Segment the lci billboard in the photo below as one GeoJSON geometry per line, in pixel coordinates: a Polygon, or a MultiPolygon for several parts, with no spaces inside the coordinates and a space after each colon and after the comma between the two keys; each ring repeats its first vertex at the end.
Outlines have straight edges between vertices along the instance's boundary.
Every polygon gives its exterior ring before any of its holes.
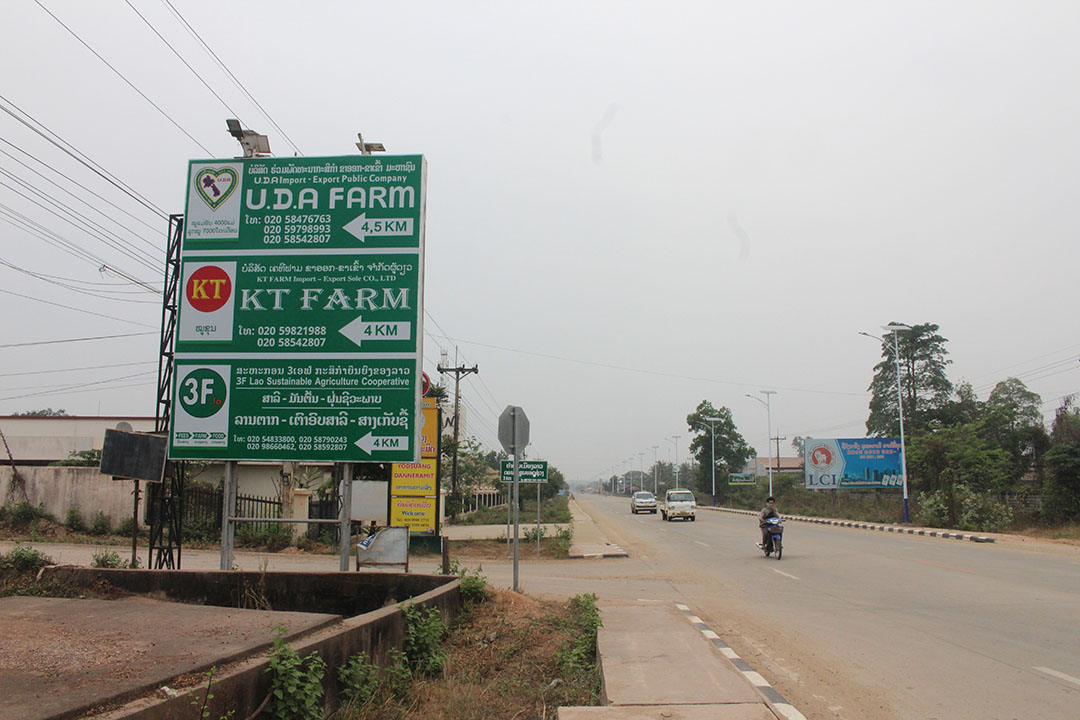
{"type": "Polygon", "coordinates": [[[903,484],[900,440],[891,438],[865,438],[861,439],[806,439],[805,444],[805,487],[809,489],[859,489],[900,488],[903,484]]]}

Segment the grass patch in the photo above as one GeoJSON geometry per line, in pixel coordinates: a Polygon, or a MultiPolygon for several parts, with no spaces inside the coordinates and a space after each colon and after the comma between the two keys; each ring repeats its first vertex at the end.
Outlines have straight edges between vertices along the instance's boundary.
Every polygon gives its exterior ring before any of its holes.
{"type": "MultiPolygon", "coordinates": [[[[495,591],[490,601],[459,617],[443,647],[446,654],[442,673],[431,677],[413,676],[411,688],[401,697],[382,692],[377,701],[347,705],[331,716],[336,720],[424,720],[435,717],[450,720],[551,720],[560,706],[586,706],[598,704],[600,681],[595,654],[595,630],[599,625],[594,603],[582,596],[563,603],[537,600],[508,591],[495,591]],[[577,654],[564,649],[573,647],[582,648],[577,654]]],[[[372,688],[374,670],[354,668],[357,687],[372,688]]],[[[363,695],[370,699],[375,693],[368,691],[363,695]]]]}
{"type": "MultiPolygon", "coordinates": [[[[455,524],[462,525],[491,525],[506,524],[507,518],[507,508],[505,504],[500,506],[479,509],[466,515],[462,515],[455,524]]],[[[540,519],[541,523],[568,523],[572,521],[569,509],[569,500],[567,496],[556,496],[541,502],[540,519]]],[[[519,523],[535,522],[537,510],[535,497],[531,500],[526,497],[522,508],[519,512],[519,523]]],[[[526,495],[529,491],[523,490],[526,495]]]]}

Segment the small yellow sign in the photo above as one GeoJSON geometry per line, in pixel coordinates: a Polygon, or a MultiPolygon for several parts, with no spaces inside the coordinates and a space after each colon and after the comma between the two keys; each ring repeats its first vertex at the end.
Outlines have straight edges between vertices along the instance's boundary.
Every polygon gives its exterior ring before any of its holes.
{"type": "Polygon", "coordinates": [[[424,459],[417,463],[392,463],[390,495],[395,496],[436,496],[436,459],[424,459]]]}
{"type": "Polygon", "coordinates": [[[436,498],[414,497],[391,497],[391,525],[396,526],[408,525],[411,533],[435,534],[436,507],[436,498]]]}
{"type": "Polygon", "coordinates": [[[438,411],[435,398],[423,398],[420,442],[421,458],[437,459],[438,445],[438,411]]]}

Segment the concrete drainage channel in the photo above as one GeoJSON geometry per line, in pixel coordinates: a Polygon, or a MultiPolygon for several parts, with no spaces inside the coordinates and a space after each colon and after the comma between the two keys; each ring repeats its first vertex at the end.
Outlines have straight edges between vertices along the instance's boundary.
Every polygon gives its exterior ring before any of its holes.
{"type": "Polygon", "coordinates": [[[31,719],[82,717],[86,712],[109,708],[93,717],[103,720],[126,718],[153,720],[190,717],[192,700],[206,691],[206,674],[214,667],[213,700],[207,709],[214,718],[234,708],[236,717],[249,717],[265,699],[270,686],[268,653],[277,625],[284,628],[284,639],[303,656],[316,650],[332,670],[325,676],[330,697],[338,692],[335,668],[362,651],[377,663],[386,659],[388,650],[403,645],[404,622],[399,602],[436,607],[449,624],[460,609],[459,579],[454,576],[390,573],[213,572],[91,569],[70,567],[43,568],[40,580],[88,588],[99,594],[120,591],[120,599],[7,598],[0,621],[12,670],[0,676],[0,716],[31,719]],[[186,686],[179,690],[171,689],[179,681],[186,686]]]}

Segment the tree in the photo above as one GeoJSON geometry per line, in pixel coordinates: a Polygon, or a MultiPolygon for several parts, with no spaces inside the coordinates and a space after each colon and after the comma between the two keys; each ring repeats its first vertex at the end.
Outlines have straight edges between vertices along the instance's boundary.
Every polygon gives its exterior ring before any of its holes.
{"type": "MultiPolygon", "coordinates": [[[[943,426],[954,387],[945,374],[945,368],[950,364],[945,347],[947,339],[938,334],[939,325],[927,323],[913,326],[910,330],[898,332],[905,429],[914,434],[932,427],[943,426]]],[[[866,422],[867,434],[876,437],[899,437],[899,418],[897,410],[897,377],[893,339],[888,335],[882,344],[882,360],[874,367],[874,376],[868,390],[872,392],[869,417],[866,422]]]]}
{"type": "Polygon", "coordinates": [[[1018,481],[1030,470],[1040,464],[1043,455],[1049,447],[1050,439],[1045,429],[1041,409],[1042,403],[1040,395],[1029,390],[1023,382],[1016,378],[1009,378],[995,385],[984,407],[984,416],[988,436],[1011,455],[1013,480],[1018,481]]]}
{"type": "Polygon", "coordinates": [[[69,417],[69,416],[64,409],[54,410],[50,407],[45,409],[35,410],[14,413],[13,417],[69,417]]]}
{"type": "Polygon", "coordinates": [[[1074,398],[1068,395],[1057,410],[1050,435],[1050,446],[1045,455],[1049,489],[1052,494],[1052,507],[1065,514],[1063,518],[1051,518],[1055,520],[1070,519],[1080,517],[1080,410],[1074,407],[1074,398]]]}
{"type": "Polygon", "coordinates": [[[796,435],[792,440],[791,445],[799,457],[803,457],[805,453],[805,437],[796,435]]]}
{"type": "Polygon", "coordinates": [[[687,418],[688,427],[695,436],[690,442],[691,453],[697,458],[698,470],[696,490],[712,497],[713,462],[716,462],[717,480],[717,499],[726,496],[727,472],[740,471],[751,454],[751,450],[735,426],[730,409],[723,407],[717,409],[708,400],[703,400],[687,418]],[[706,418],[718,418],[711,424],[706,418]]]}
{"type": "Polygon", "coordinates": [[[950,489],[953,484],[960,484],[978,493],[1002,493],[1012,485],[1011,466],[1009,454],[986,439],[983,424],[979,422],[942,429],[932,433],[923,433],[912,438],[907,447],[907,466],[910,478],[909,486],[914,489],[931,492],[950,489]]]}

